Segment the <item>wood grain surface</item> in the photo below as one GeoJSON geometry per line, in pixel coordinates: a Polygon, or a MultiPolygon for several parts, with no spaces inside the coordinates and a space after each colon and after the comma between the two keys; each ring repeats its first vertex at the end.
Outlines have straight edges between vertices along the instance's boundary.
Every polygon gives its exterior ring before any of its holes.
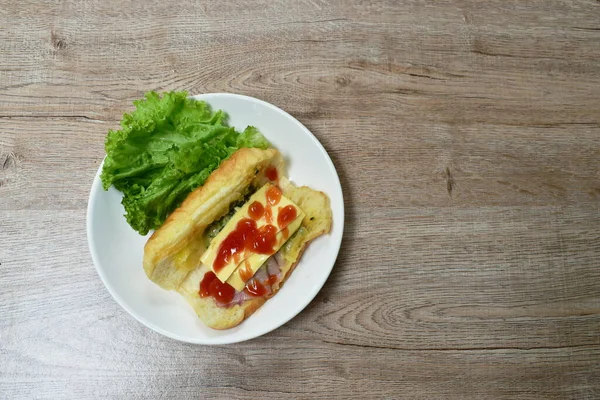
{"type": "Polygon", "coordinates": [[[0,0],[0,399],[119,398],[240,398],[600,399],[600,1],[594,0],[503,1],[441,0],[365,1],[353,0],[124,2],[111,0],[46,2],[0,0]],[[117,305],[99,280],[86,247],[85,215],[90,184],[104,154],[103,145],[106,130],[116,128],[123,112],[147,90],[188,90],[191,94],[226,91],[258,97],[285,109],[307,126],[327,148],[339,172],[344,190],[347,217],[342,250],[329,281],[311,305],[285,326],[263,337],[236,345],[209,347],[177,343],[142,326],[117,305]]]}

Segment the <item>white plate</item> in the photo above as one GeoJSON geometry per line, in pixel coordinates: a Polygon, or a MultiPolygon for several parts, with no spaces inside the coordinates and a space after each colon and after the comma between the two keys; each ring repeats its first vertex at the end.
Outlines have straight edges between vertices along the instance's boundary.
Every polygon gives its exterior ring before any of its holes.
{"type": "Polygon", "coordinates": [[[149,235],[144,238],[130,228],[123,216],[124,210],[121,204],[122,194],[113,187],[106,191],[102,189],[100,178],[101,166],[92,184],[87,213],[87,236],[92,259],[101,279],[116,301],[135,318],[148,327],[171,338],[187,342],[202,344],[221,344],[238,342],[254,338],[276,329],[294,317],[307,306],[323,286],[333,267],[341,244],[344,222],[344,207],[341,186],[334,165],[323,147],[310,131],[294,118],[282,110],[266,102],[246,96],[224,93],[198,95],[193,98],[207,101],[214,110],[222,109],[229,114],[228,124],[241,131],[248,125],[255,125],[276,148],[280,150],[287,161],[290,179],[297,185],[306,185],[324,192],[330,197],[333,214],[333,227],[332,232],[313,241],[308,247],[297,267],[279,293],[269,300],[252,316],[237,327],[224,331],[219,331],[206,327],[198,318],[192,309],[178,293],[163,290],[148,279],[142,268],[143,247],[149,235]]]}

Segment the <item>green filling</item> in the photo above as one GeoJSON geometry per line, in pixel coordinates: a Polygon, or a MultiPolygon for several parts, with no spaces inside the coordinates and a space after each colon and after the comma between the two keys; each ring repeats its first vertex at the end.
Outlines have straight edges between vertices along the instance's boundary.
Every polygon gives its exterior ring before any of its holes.
{"type": "Polygon", "coordinates": [[[218,234],[235,214],[249,199],[256,190],[257,189],[253,187],[249,187],[241,198],[231,204],[229,210],[225,215],[208,226],[204,232],[204,240],[207,248],[210,244],[210,243],[218,234]]]}

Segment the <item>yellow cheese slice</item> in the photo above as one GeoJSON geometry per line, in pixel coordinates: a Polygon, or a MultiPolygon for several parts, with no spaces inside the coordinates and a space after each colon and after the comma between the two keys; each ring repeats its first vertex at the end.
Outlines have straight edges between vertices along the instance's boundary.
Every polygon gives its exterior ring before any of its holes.
{"type": "MultiPolygon", "coordinates": [[[[284,207],[291,205],[295,207],[299,216],[304,217],[304,214],[300,208],[290,200],[282,195],[278,203],[272,206],[267,203],[267,191],[273,186],[270,184],[266,184],[253,194],[250,198],[234,215],[210,243],[207,249],[201,257],[200,261],[212,270],[220,281],[225,282],[231,275],[238,265],[253,254],[244,252],[231,258],[228,264],[216,273],[213,266],[221,244],[231,232],[235,230],[238,222],[244,218],[249,218],[248,210],[250,205],[256,201],[262,204],[265,210],[271,209],[271,219],[267,221],[267,216],[263,215],[260,219],[256,220],[257,230],[269,223],[273,225],[277,229],[277,233],[281,230],[277,223],[277,213],[280,207],[284,207]]],[[[277,251],[279,247],[273,249],[277,251]]]]}
{"type": "MultiPolygon", "coordinates": [[[[230,276],[226,282],[239,291],[243,290],[247,281],[251,278],[270,256],[267,254],[255,254],[257,253],[251,255],[239,264],[235,271],[230,276]]],[[[280,231],[276,235],[276,243],[275,248],[278,250],[292,235],[300,226],[304,217],[304,213],[299,213],[298,217],[286,227],[288,229],[280,231]]]]}

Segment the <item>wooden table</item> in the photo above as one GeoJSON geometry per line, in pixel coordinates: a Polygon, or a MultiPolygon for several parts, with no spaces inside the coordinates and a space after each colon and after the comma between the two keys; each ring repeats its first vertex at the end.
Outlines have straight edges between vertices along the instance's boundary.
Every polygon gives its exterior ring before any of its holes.
{"type": "Polygon", "coordinates": [[[270,399],[296,398],[547,399],[600,399],[600,4],[597,0],[520,2],[451,0],[357,1],[184,1],[134,5],[119,1],[70,1],[54,3],[2,1],[0,18],[0,398],[247,398],[270,399]],[[89,187],[104,154],[104,135],[146,90],[184,90],[194,93],[229,91],[257,97],[282,107],[300,120],[321,140],[337,166],[345,193],[346,227],[341,253],[329,281],[310,306],[288,324],[264,337],[235,345],[211,347],[184,344],[166,338],[142,326],[116,304],[98,278],[87,249],[85,219],[89,187]]]}

